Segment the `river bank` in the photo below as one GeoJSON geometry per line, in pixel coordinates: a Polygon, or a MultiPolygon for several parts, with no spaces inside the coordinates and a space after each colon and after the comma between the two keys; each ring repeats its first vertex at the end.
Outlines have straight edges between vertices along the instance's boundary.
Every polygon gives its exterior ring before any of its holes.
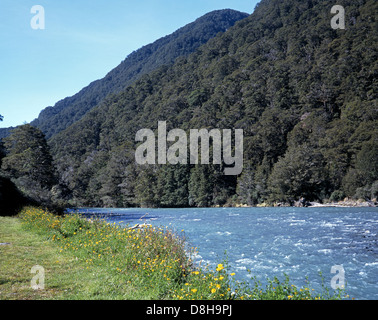
{"type": "Polygon", "coordinates": [[[372,207],[378,207],[378,203],[377,199],[369,200],[370,201],[364,200],[360,200],[344,199],[343,201],[335,202],[327,202],[323,203],[310,201],[300,200],[291,205],[287,203],[282,203],[280,202],[272,204],[265,203],[258,204],[255,206],[251,206],[243,204],[237,204],[233,206],[226,206],[229,207],[243,208],[254,207],[341,207],[339,208],[348,207],[359,207],[363,208],[372,207]]]}
{"type": "Polygon", "coordinates": [[[289,278],[271,280],[265,288],[260,285],[245,286],[234,281],[235,270],[229,269],[227,260],[217,264],[215,270],[199,267],[192,263],[184,236],[163,228],[126,229],[114,224],[97,221],[91,222],[76,215],[70,215],[59,217],[41,209],[30,207],[24,209],[17,218],[0,218],[0,243],[10,243],[0,248],[2,258],[0,262],[0,295],[1,299],[31,299],[122,300],[126,299],[137,300],[301,300],[318,300],[341,299],[343,292],[330,295],[326,288],[319,293],[312,290],[309,286],[299,287],[291,284],[289,278]],[[44,289],[35,291],[30,286],[32,276],[30,270],[36,265],[41,266],[45,272],[44,289]]]}

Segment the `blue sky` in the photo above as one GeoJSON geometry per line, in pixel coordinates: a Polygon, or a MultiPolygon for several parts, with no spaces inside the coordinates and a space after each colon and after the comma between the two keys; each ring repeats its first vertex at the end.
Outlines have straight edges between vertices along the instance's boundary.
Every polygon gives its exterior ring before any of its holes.
{"type": "Polygon", "coordinates": [[[34,120],[41,110],[68,96],[72,96],[93,81],[103,77],[129,54],[143,46],[171,33],[212,10],[231,8],[243,12],[252,13],[258,0],[141,0],[137,1],[117,0],[0,0],[0,114],[4,116],[4,121],[0,123],[0,127],[16,126],[34,120]],[[31,8],[35,5],[42,5],[45,11],[45,30],[34,30],[31,26],[32,15],[31,8]]]}

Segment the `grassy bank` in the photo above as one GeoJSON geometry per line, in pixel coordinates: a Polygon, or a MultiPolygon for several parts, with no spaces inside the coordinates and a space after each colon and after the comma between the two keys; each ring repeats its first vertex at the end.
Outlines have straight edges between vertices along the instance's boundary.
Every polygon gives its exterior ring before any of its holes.
{"type": "Polygon", "coordinates": [[[0,217],[0,243],[6,242],[10,244],[0,246],[0,300],[61,299],[74,299],[87,298],[90,294],[87,285],[93,288],[96,286],[100,287],[98,280],[94,274],[86,270],[82,262],[76,260],[74,256],[60,252],[60,249],[45,236],[36,233],[32,231],[25,230],[20,219],[0,217]],[[31,273],[31,268],[36,265],[40,265],[44,267],[45,271],[45,290],[31,290],[31,284],[32,277],[36,275],[31,273]]]}
{"type": "Polygon", "coordinates": [[[219,263],[215,270],[195,267],[190,258],[190,249],[183,236],[164,228],[127,229],[99,221],[89,221],[74,215],[59,217],[40,209],[30,207],[22,210],[18,218],[0,218],[0,242],[8,242],[12,245],[0,246],[1,253],[0,272],[0,299],[159,299],[197,299],[213,300],[234,299],[285,299],[289,300],[300,299],[331,299],[340,298],[341,294],[331,297],[326,289],[320,294],[307,287],[301,288],[291,285],[288,277],[283,281],[273,280],[264,288],[257,283],[250,285],[238,284],[233,280],[235,273],[227,267],[227,262],[219,263]],[[33,276],[30,271],[34,265],[41,265],[45,270],[45,290],[34,291],[30,286],[30,281],[33,276]]]}

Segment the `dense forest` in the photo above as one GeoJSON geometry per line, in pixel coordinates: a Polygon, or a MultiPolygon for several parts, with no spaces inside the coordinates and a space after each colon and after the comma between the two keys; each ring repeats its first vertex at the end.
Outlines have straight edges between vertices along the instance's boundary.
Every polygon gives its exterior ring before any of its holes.
{"type": "MultiPolygon", "coordinates": [[[[378,192],[377,57],[377,21],[378,3],[374,0],[341,0],[337,3],[344,6],[346,14],[346,29],[333,30],[330,24],[332,18],[330,1],[317,0],[262,0],[252,15],[240,21],[223,33],[218,35],[189,55],[178,58],[172,66],[165,65],[144,75],[119,93],[107,96],[102,102],[65,130],[51,137],[48,142],[54,162],[45,154],[46,163],[57,171],[45,182],[40,181],[41,188],[49,189],[47,182],[55,186],[55,197],[73,206],[127,207],[131,206],[176,207],[271,203],[280,202],[292,204],[299,199],[339,201],[346,197],[366,199],[377,198],[378,192]],[[225,164],[195,165],[139,165],[135,163],[136,131],[146,128],[157,131],[158,121],[166,121],[169,129],[240,129],[244,129],[244,170],[240,176],[224,176],[223,171],[225,164]]],[[[10,153],[3,159],[2,169],[9,173],[12,168],[12,136],[4,140],[10,153]]]]}

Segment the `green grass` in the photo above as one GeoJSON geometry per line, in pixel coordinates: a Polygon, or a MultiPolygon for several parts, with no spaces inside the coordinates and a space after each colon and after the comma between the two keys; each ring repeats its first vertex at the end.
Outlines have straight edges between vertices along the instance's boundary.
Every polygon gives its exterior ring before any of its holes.
{"type": "Polygon", "coordinates": [[[196,267],[190,259],[191,250],[182,233],[178,234],[164,228],[148,228],[131,230],[100,221],[88,221],[76,215],[58,217],[41,209],[29,207],[23,209],[18,218],[0,218],[0,242],[8,242],[12,245],[0,246],[0,299],[39,299],[120,300],[129,299],[133,300],[168,299],[187,300],[191,299],[200,300],[251,300],[340,299],[342,292],[331,295],[325,287],[322,293],[316,293],[309,287],[298,288],[291,284],[287,276],[282,282],[277,279],[270,281],[268,286],[263,288],[257,281],[253,283],[240,283],[233,281],[235,274],[228,266],[226,261],[219,263],[215,270],[196,267]],[[34,265],[41,265],[45,270],[45,289],[36,291],[31,288],[30,281],[34,275],[29,272],[34,265]]]}
{"type": "Polygon", "coordinates": [[[0,217],[0,242],[7,242],[12,244],[0,247],[0,300],[7,300],[51,299],[80,298],[78,293],[82,291],[86,283],[94,283],[98,280],[91,275],[75,257],[60,252],[57,246],[45,237],[30,231],[26,231],[23,227],[20,219],[0,217]],[[31,272],[31,268],[36,265],[40,265],[44,267],[45,271],[45,290],[33,290],[31,287],[31,281],[34,275],[31,272]]]}
{"type": "Polygon", "coordinates": [[[0,300],[25,300],[56,299],[72,300],[105,299],[141,299],[148,298],[148,295],[143,295],[132,286],[123,282],[120,278],[108,272],[102,265],[88,267],[86,262],[70,252],[63,252],[59,246],[40,231],[37,232],[25,229],[21,219],[0,217],[0,242],[8,242],[12,245],[0,246],[0,300]],[[45,290],[32,290],[31,285],[31,280],[36,275],[31,273],[31,268],[36,265],[43,266],[45,273],[45,290]]]}

